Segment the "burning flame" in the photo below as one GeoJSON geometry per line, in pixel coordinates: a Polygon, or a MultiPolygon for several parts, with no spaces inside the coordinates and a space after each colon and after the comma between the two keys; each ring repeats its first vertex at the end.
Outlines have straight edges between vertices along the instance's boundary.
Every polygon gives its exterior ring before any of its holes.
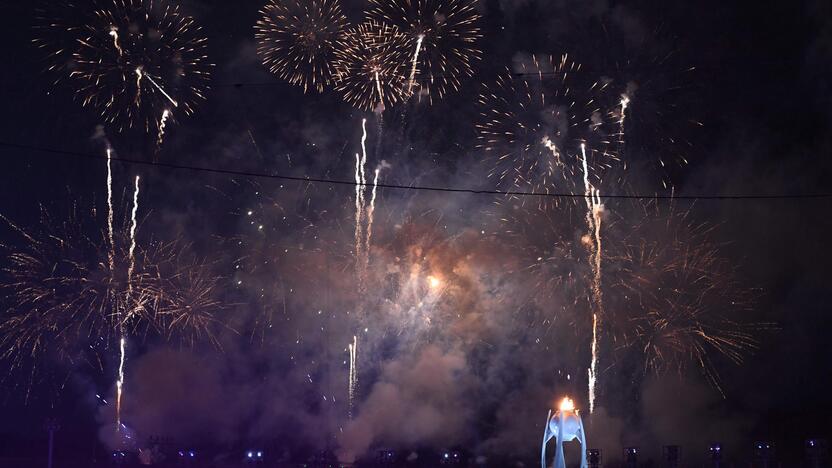
{"type": "Polygon", "coordinates": [[[575,411],[575,406],[573,400],[568,397],[565,397],[561,402],[559,408],[561,412],[566,411],[575,411]]]}

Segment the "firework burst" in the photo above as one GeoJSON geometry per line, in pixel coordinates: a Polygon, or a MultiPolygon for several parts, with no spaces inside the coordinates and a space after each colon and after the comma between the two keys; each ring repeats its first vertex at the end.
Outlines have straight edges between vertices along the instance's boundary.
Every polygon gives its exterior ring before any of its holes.
{"type": "Polygon", "coordinates": [[[414,81],[421,92],[429,96],[432,102],[434,95],[441,100],[450,90],[457,91],[461,88],[463,79],[473,75],[473,64],[482,58],[477,43],[481,37],[479,22],[481,17],[476,8],[476,0],[370,0],[369,17],[397,27],[406,38],[406,48],[413,54],[412,63],[412,77],[407,87],[412,93],[414,81]]]}
{"type": "Polygon", "coordinates": [[[99,0],[83,6],[70,2],[60,2],[41,11],[35,44],[46,51],[52,63],[50,69],[61,73],[60,81],[67,81],[76,91],[76,96],[83,106],[95,109],[106,122],[119,130],[137,128],[149,133],[156,131],[175,115],[191,115],[199,102],[204,100],[212,67],[206,56],[206,40],[192,18],[181,13],[176,6],[167,5],[163,0],[99,0]],[[60,29],[61,39],[56,39],[56,28],[60,29]]]}
{"type": "Polygon", "coordinates": [[[229,305],[221,299],[220,291],[224,279],[212,273],[215,266],[196,256],[191,250],[190,245],[177,241],[156,243],[150,247],[148,256],[164,260],[151,263],[156,284],[158,301],[155,308],[155,317],[157,322],[169,341],[177,340],[185,346],[193,347],[202,342],[207,342],[219,349],[221,348],[220,335],[222,331],[234,331],[228,324],[226,313],[229,305]]]}
{"type": "MultiPolygon", "coordinates": [[[[517,73],[505,72],[498,77],[495,85],[487,86],[479,98],[481,120],[477,123],[479,148],[485,150],[490,179],[495,180],[501,190],[532,191],[540,193],[584,193],[583,153],[582,148],[586,150],[590,181],[595,188],[600,187],[607,173],[620,162],[609,134],[615,125],[609,118],[610,113],[602,107],[600,96],[607,87],[600,81],[585,80],[580,65],[564,55],[557,59],[532,57],[530,61],[521,63],[517,73]]],[[[516,203],[525,204],[532,199],[539,209],[557,205],[559,200],[553,197],[523,198],[516,203]]]]}
{"type": "Polygon", "coordinates": [[[406,37],[399,32],[398,28],[375,21],[368,21],[346,32],[341,46],[336,52],[336,67],[337,71],[336,88],[342,95],[345,101],[360,109],[379,112],[403,99],[406,92],[406,37]]]}
{"type": "Polygon", "coordinates": [[[178,241],[163,243],[152,241],[135,247],[132,267],[129,257],[130,236],[129,219],[114,233],[115,247],[112,251],[108,232],[96,228],[94,215],[86,216],[74,206],[66,219],[59,221],[42,208],[39,224],[32,228],[23,228],[1,215],[0,220],[10,234],[0,248],[7,265],[1,272],[3,281],[0,287],[3,309],[0,315],[0,358],[7,361],[13,369],[29,372],[31,384],[40,374],[41,367],[70,371],[83,368],[104,371],[108,350],[121,347],[121,341],[128,335],[146,338],[154,335],[193,346],[199,339],[217,345],[217,330],[222,328],[224,306],[217,287],[222,278],[212,275],[211,265],[200,260],[190,252],[189,246],[178,241]],[[114,259],[111,268],[110,257],[112,252],[114,259]]]}
{"type": "Polygon", "coordinates": [[[620,353],[634,353],[642,364],[645,373],[661,374],[670,371],[681,371],[692,365],[699,369],[711,383],[718,387],[719,380],[712,356],[722,356],[737,364],[741,363],[745,354],[756,346],[755,331],[765,328],[764,324],[751,324],[744,317],[751,308],[753,296],[751,291],[739,284],[734,266],[720,254],[720,249],[710,241],[712,226],[694,222],[689,211],[677,212],[673,207],[661,209],[655,202],[642,208],[642,215],[635,221],[619,220],[620,225],[613,227],[617,235],[607,237],[617,245],[609,249],[605,271],[608,279],[606,296],[612,303],[608,312],[609,330],[620,353]]]}
{"type": "Polygon", "coordinates": [[[334,81],[335,73],[334,57],[347,28],[347,20],[342,12],[339,0],[271,0],[260,12],[262,16],[255,26],[255,34],[258,44],[258,52],[265,66],[273,73],[292,84],[303,88],[305,93],[309,88],[321,92],[334,81]]]}
{"type": "Polygon", "coordinates": [[[592,49],[590,59],[593,67],[602,71],[610,89],[608,107],[620,123],[616,138],[619,151],[634,170],[660,181],[665,189],[672,189],[674,176],[686,167],[699,129],[703,125],[698,119],[700,96],[697,92],[703,80],[699,76],[695,66],[686,59],[678,37],[663,25],[632,37],[622,37],[614,25],[600,23],[586,30],[588,38],[584,44],[592,49]]]}
{"type": "MultiPolygon", "coordinates": [[[[86,364],[101,369],[101,356],[94,352],[112,344],[117,336],[120,315],[128,312],[139,317],[146,317],[144,310],[150,295],[143,293],[128,296],[124,268],[111,276],[107,260],[109,245],[101,238],[87,236],[82,226],[84,222],[74,208],[65,222],[55,222],[46,210],[42,210],[40,224],[36,230],[24,230],[5,218],[4,222],[17,239],[15,243],[4,246],[4,253],[9,262],[3,273],[7,280],[3,284],[3,296],[6,306],[0,324],[0,350],[13,367],[21,367],[29,362],[35,367],[42,357],[72,366],[86,364]]],[[[146,277],[137,273],[134,283],[139,291],[145,291],[146,277]]]]}

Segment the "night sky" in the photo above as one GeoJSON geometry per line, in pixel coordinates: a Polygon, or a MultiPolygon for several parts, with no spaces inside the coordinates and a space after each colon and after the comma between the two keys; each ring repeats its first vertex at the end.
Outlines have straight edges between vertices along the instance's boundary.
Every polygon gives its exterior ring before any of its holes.
{"type": "MultiPolygon", "coordinates": [[[[620,2],[609,0],[479,0],[482,57],[459,90],[431,104],[414,99],[376,114],[355,109],[332,90],[306,93],[265,70],[256,52],[254,29],[263,2],[182,0],[179,8],[202,26],[212,70],[210,88],[192,116],[177,115],[156,152],[156,132],[118,131],[73,98],[73,84],[46,70],[50,61],[34,46],[35,2],[18,1],[0,5],[3,64],[0,85],[5,112],[0,127],[0,215],[30,232],[43,233],[43,211],[54,226],[67,222],[90,237],[101,236],[106,224],[106,160],[107,141],[119,159],[236,171],[239,175],[113,162],[115,218],[120,234],[128,228],[135,175],[142,175],[137,235],[141,255],[151,256],[152,247],[175,241],[186,259],[215,283],[212,338],[138,328],[128,338],[124,421],[141,445],[149,436],[165,436],[196,446],[240,446],[250,441],[274,441],[293,457],[328,448],[346,462],[378,447],[438,450],[454,445],[495,460],[535,460],[543,415],[562,395],[572,395],[588,422],[589,445],[601,447],[612,461],[624,446],[638,445],[657,457],[663,444],[680,444],[692,461],[714,440],[724,441],[738,460],[746,456],[754,440],[772,440],[783,460],[801,457],[803,439],[830,436],[827,421],[832,412],[829,334],[829,198],[688,199],[684,196],[829,194],[832,139],[832,7],[828,2],[620,2]],[[677,253],[705,242],[718,254],[731,291],[748,303],[732,311],[725,297],[707,298],[704,308],[747,326],[755,341],[738,366],[712,350],[706,355],[719,376],[719,389],[690,361],[681,369],[646,370],[609,321],[601,340],[598,408],[590,419],[586,392],[590,326],[583,200],[568,201],[542,215],[536,205],[499,195],[379,188],[363,289],[359,284],[355,246],[355,187],[347,184],[312,183],[266,177],[287,176],[352,182],[366,117],[369,178],[377,167],[384,185],[506,190],[490,174],[494,161],[478,141],[479,96],[507,67],[515,73],[539,54],[568,57],[583,66],[573,79],[582,86],[597,80],[637,84],[627,116],[626,169],[597,182],[604,194],[646,195],[644,200],[604,200],[605,278],[601,285],[609,315],[625,307],[617,280],[628,282],[626,249],[646,238],[677,253]],[[358,336],[358,383],[350,420],[348,399],[349,343],[358,336]],[[705,233],[685,236],[663,227],[680,217],[705,233]],[[556,266],[529,268],[540,256],[557,256],[556,266]],[[673,163],[682,153],[688,164],[673,163]],[[649,200],[674,194],[683,198],[649,200]]],[[[52,351],[13,369],[7,353],[0,397],[0,455],[43,452],[45,418],[61,419],[58,446],[64,457],[80,459],[116,447],[112,434],[118,347],[109,328],[99,342],[86,335],[78,347],[95,346],[101,364],[68,362],[52,351]]],[[[25,248],[26,241],[5,223],[0,231],[2,282],[9,284],[10,253],[25,248]]],[[[363,21],[363,0],[342,0],[351,25],[363,21]]],[[[671,302],[684,294],[648,283],[637,286],[671,302]]],[[[14,288],[3,288],[3,323],[14,309],[14,288]]],[[[77,254],[93,265],[99,253],[77,254]]]]}

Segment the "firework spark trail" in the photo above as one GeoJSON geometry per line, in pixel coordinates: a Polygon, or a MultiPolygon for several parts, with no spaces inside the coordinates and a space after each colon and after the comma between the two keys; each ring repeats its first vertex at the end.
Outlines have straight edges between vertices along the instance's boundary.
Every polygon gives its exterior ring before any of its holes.
{"type": "MultiPolygon", "coordinates": [[[[108,216],[107,215],[109,250],[108,254],[109,270],[109,280],[111,284],[114,278],[115,262],[115,245],[114,240],[113,217],[112,188],[112,179],[111,160],[112,152],[111,148],[107,148],[107,194],[108,216]]],[[[121,317],[116,317],[121,335],[120,352],[120,363],[116,385],[117,386],[116,409],[116,427],[119,431],[121,424],[121,404],[123,375],[124,353],[124,347],[123,326],[121,321],[121,317]]],[[[109,302],[112,306],[114,301],[109,302]]]]}
{"type": "Polygon", "coordinates": [[[356,265],[358,280],[359,291],[363,291],[366,272],[366,267],[364,247],[365,242],[364,237],[363,220],[364,216],[365,200],[364,194],[366,189],[366,165],[367,157],[366,142],[367,138],[366,119],[362,119],[362,137],[361,141],[362,155],[356,154],[356,167],[355,171],[356,189],[356,197],[355,242],[356,265]]]}
{"type": "Polygon", "coordinates": [[[593,187],[589,180],[589,170],[586,153],[586,145],[582,143],[581,149],[583,176],[585,191],[585,199],[587,206],[586,223],[591,236],[588,244],[590,251],[590,262],[593,272],[592,292],[593,302],[593,317],[591,351],[592,357],[590,367],[588,371],[588,394],[590,414],[594,412],[596,393],[598,354],[598,316],[602,312],[603,306],[601,287],[601,217],[603,210],[603,204],[601,203],[600,192],[593,187]]]}
{"type": "MultiPolygon", "coordinates": [[[[131,217],[130,239],[131,243],[128,254],[129,260],[129,264],[127,274],[127,304],[124,305],[129,307],[132,296],[133,289],[132,278],[135,267],[135,258],[137,218],[140,177],[137,175],[135,179],[135,187],[131,217]]],[[[125,321],[129,319],[131,311],[127,310],[127,317],[119,317],[120,345],[119,365],[117,387],[117,406],[116,410],[117,418],[117,430],[121,429],[121,406],[123,394],[123,386],[125,378],[124,366],[125,358],[125,350],[126,340],[124,328],[125,321]]]]}
{"type": "Polygon", "coordinates": [[[109,35],[113,37],[113,39],[114,45],[120,57],[123,55],[123,50],[120,45],[119,41],[119,37],[117,28],[113,26],[110,30],[109,35]]]}
{"type": "Polygon", "coordinates": [[[368,136],[366,128],[366,119],[362,119],[362,137],[361,141],[362,155],[360,166],[360,173],[362,188],[362,202],[364,201],[363,197],[364,187],[366,184],[366,175],[365,170],[367,159],[366,141],[368,136]]]}
{"type": "Polygon", "coordinates": [[[554,158],[555,158],[555,162],[557,166],[561,166],[562,164],[560,153],[556,145],[551,140],[548,136],[544,136],[541,142],[545,147],[551,151],[554,158]]]}
{"type": "Polygon", "coordinates": [[[140,176],[137,175],[135,179],[135,187],[133,199],[133,206],[131,214],[131,218],[130,239],[131,243],[128,254],[129,258],[129,265],[127,275],[128,299],[132,292],[132,278],[135,267],[136,232],[137,226],[137,220],[138,202],[140,182],[140,176]]]}
{"type": "Polygon", "coordinates": [[[626,94],[622,94],[620,101],[620,116],[618,121],[619,127],[619,141],[620,145],[624,146],[625,136],[625,126],[626,112],[628,108],[630,101],[630,97],[626,94]]]}
{"type": "Polygon", "coordinates": [[[352,418],[352,413],[354,402],[355,391],[357,387],[358,380],[357,371],[357,336],[353,336],[353,342],[348,346],[350,357],[350,365],[348,386],[349,396],[349,417],[352,418]]]}
{"type": "Polygon", "coordinates": [[[379,176],[381,168],[380,167],[376,169],[375,168],[373,186],[369,208],[367,210],[367,223],[365,241],[365,245],[363,251],[364,258],[363,259],[363,267],[365,272],[369,265],[369,258],[371,242],[373,231],[375,205],[379,176]]]}
{"type": "Polygon", "coordinates": [[[120,357],[118,373],[118,379],[116,383],[117,390],[116,403],[116,430],[119,432],[122,426],[121,421],[121,413],[123,390],[123,385],[125,377],[124,375],[125,353],[126,340],[122,332],[122,336],[120,339],[120,357]]]}
{"type": "Polygon", "coordinates": [[[379,104],[378,109],[383,112],[384,108],[385,108],[384,103],[384,96],[382,88],[381,80],[378,71],[374,71],[374,79],[379,97],[379,104]]]}
{"type": "MultiPolygon", "coordinates": [[[[178,107],[178,103],[148,74],[144,74],[147,78],[155,88],[161,92],[164,96],[174,107],[178,107]]],[[[141,68],[137,69],[137,73],[141,74],[141,68]]]]}
{"type": "Polygon", "coordinates": [[[136,81],[136,88],[137,86],[136,94],[134,102],[138,108],[141,104],[141,94],[142,80],[144,76],[141,67],[137,67],[135,71],[137,76],[136,81]]]}
{"type": "Polygon", "coordinates": [[[107,215],[109,248],[108,256],[110,279],[112,281],[115,268],[114,262],[115,254],[113,219],[114,217],[113,213],[112,190],[112,177],[111,160],[112,152],[111,148],[107,148],[107,194],[108,216],[107,215]]]}
{"type": "Polygon", "coordinates": [[[170,111],[167,109],[165,109],[162,114],[160,121],[159,126],[157,141],[157,148],[161,146],[164,140],[164,136],[166,123],[170,115],[170,111]]]}
{"type": "Polygon", "coordinates": [[[414,55],[412,61],[411,73],[410,74],[407,92],[408,96],[412,95],[412,89],[414,84],[417,71],[418,58],[421,50],[424,38],[424,34],[420,34],[417,41],[414,55]]]}
{"type": "MultiPolygon", "coordinates": [[[[130,241],[131,242],[128,253],[129,263],[127,274],[127,305],[129,306],[132,297],[133,287],[132,279],[135,268],[135,260],[137,217],[140,186],[140,176],[137,175],[135,179],[135,187],[133,199],[133,206],[131,214],[130,241]]],[[[123,393],[124,373],[125,351],[126,339],[124,329],[124,324],[126,320],[130,318],[131,311],[127,310],[127,317],[120,318],[119,322],[120,336],[120,362],[118,374],[117,391],[117,420],[118,430],[121,426],[121,405],[123,393]]]]}
{"type": "Polygon", "coordinates": [[[356,152],[355,177],[355,206],[356,210],[355,219],[355,250],[356,260],[360,259],[361,254],[362,224],[361,225],[363,203],[362,202],[362,191],[361,174],[360,170],[361,166],[361,156],[356,152]]]}

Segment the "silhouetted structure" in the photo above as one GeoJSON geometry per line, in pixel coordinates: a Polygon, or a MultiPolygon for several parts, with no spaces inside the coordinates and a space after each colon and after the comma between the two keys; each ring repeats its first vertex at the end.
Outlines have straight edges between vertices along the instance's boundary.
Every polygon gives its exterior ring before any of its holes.
{"type": "Polygon", "coordinates": [[[664,466],[667,468],[678,468],[680,463],[681,457],[681,447],[677,445],[668,445],[663,447],[663,454],[664,466]]]}
{"type": "Polygon", "coordinates": [[[600,468],[602,459],[601,454],[601,449],[587,449],[587,462],[589,468],[600,468]]]}
{"type": "Polygon", "coordinates": [[[831,465],[829,463],[830,461],[828,455],[828,445],[826,439],[808,439],[805,444],[805,450],[806,466],[809,468],[827,468],[831,465]]]}
{"type": "Polygon", "coordinates": [[[775,464],[774,461],[774,448],[771,443],[764,441],[757,441],[754,446],[754,468],[773,468],[775,464]]]}
{"type": "Polygon", "coordinates": [[[721,443],[714,442],[709,447],[709,459],[711,463],[711,467],[715,468],[719,468],[721,466],[723,455],[723,449],[721,443]]]}
{"type": "Polygon", "coordinates": [[[626,447],[624,450],[624,454],[623,456],[624,460],[624,464],[626,468],[638,468],[638,447],[626,447]]]}

